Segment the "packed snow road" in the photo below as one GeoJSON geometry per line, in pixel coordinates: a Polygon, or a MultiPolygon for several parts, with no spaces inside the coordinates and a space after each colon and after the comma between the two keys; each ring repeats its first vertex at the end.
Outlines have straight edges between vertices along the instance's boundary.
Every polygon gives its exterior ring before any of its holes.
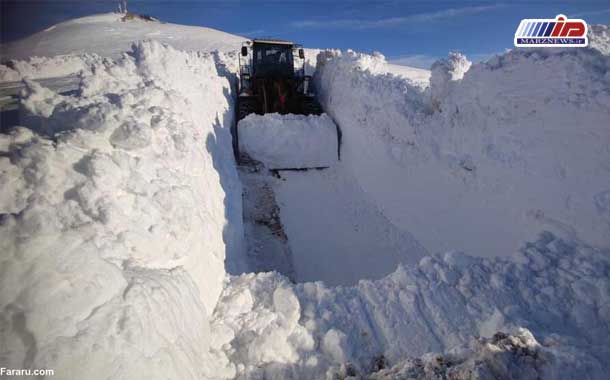
{"type": "Polygon", "coordinates": [[[367,197],[357,182],[344,165],[338,164],[326,170],[301,172],[280,172],[280,178],[274,181],[274,188],[280,209],[281,219],[287,234],[292,252],[296,278],[299,282],[322,281],[329,285],[352,285],[363,279],[379,279],[393,272],[399,264],[415,265],[427,252],[413,236],[397,229],[367,197]]]}
{"type": "MultiPolygon", "coordinates": [[[[258,180],[254,181],[251,172],[240,171],[245,190],[245,211],[250,209],[252,193],[264,193],[255,200],[262,206],[273,200],[275,209],[267,213],[269,217],[266,228],[257,228],[264,235],[269,236],[269,225],[274,224],[283,231],[275,240],[280,247],[288,247],[290,253],[285,249],[272,255],[270,247],[261,250],[261,241],[270,241],[259,234],[247,234],[250,256],[259,256],[261,251],[267,251],[267,264],[263,267],[275,269],[298,282],[321,280],[330,285],[352,285],[363,279],[378,279],[392,272],[400,264],[415,265],[427,252],[411,235],[396,228],[367,197],[348,168],[338,160],[338,144],[335,123],[325,114],[318,116],[308,116],[269,114],[261,116],[252,114],[238,123],[241,151],[260,161],[262,165],[258,171],[258,180]],[[283,168],[316,167],[327,166],[324,170],[277,170],[283,168]],[[290,256],[290,271],[286,272],[287,265],[285,259],[290,256]],[[276,175],[270,175],[268,170],[272,170],[276,175]],[[262,180],[266,185],[260,186],[262,180]]],[[[246,225],[261,225],[259,213],[253,214],[258,220],[252,220],[250,213],[245,213],[246,225]]]]}

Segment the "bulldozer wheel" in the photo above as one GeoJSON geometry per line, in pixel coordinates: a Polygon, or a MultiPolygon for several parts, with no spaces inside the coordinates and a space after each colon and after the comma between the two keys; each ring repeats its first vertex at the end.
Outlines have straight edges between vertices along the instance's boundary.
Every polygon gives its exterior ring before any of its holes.
{"type": "Polygon", "coordinates": [[[256,100],[254,99],[250,99],[246,98],[244,99],[240,99],[238,102],[238,120],[240,120],[244,118],[248,115],[256,112],[256,100]]]}
{"type": "Polygon", "coordinates": [[[306,115],[319,115],[323,113],[323,110],[319,103],[314,99],[305,99],[303,102],[302,106],[303,114],[306,115]]]}

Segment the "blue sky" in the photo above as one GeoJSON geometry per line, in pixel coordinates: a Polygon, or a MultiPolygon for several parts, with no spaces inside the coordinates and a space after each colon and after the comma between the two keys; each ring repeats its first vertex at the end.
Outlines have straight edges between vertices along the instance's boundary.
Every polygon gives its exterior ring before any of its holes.
{"type": "MultiPolygon", "coordinates": [[[[514,2],[468,1],[318,1],[245,1],[129,0],[129,8],[133,12],[149,14],[167,22],[206,26],[250,37],[275,37],[297,41],[308,47],[352,49],[366,52],[379,51],[389,59],[416,66],[426,67],[436,58],[445,56],[448,51],[460,51],[477,60],[511,47],[515,28],[522,18],[550,18],[561,12],[570,17],[583,17],[587,22],[610,24],[610,2],[606,0],[598,1],[518,1],[514,2]]],[[[17,39],[67,19],[116,9],[116,0],[21,0],[15,1],[1,0],[2,10],[1,36],[3,42],[17,39]]]]}

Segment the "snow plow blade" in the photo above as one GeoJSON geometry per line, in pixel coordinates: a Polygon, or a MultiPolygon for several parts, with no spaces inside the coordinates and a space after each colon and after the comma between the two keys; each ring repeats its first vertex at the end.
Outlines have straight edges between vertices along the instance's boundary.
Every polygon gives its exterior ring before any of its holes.
{"type": "Polygon", "coordinates": [[[291,114],[283,115],[275,113],[262,115],[251,114],[240,121],[237,126],[238,142],[238,159],[241,163],[253,160],[261,163],[270,170],[292,170],[325,169],[335,164],[339,159],[339,132],[337,126],[328,115],[297,115],[291,114]]]}

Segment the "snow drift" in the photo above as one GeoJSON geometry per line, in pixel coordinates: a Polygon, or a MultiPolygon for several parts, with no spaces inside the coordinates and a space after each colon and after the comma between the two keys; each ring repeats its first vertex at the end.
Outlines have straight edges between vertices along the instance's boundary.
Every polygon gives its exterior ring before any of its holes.
{"type": "Polygon", "coordinates": [[[338,124],[343,133],[342,156],[364,190],[396,226],[411,233],[432,253],[456,249],[482,256],[508,255],[544,229],[571,239],[579,239],[601,247],[610,246],[610,214],[608,205],[610,158],[608,121],[610,117],[610,57],[595,49],[513,50],[482,64],[471,65],[462,55],[455,54],[433,66],[430,86],[426,91],[410,80],[385,73],[383,57],[360,54],[354,52],[326,51],[319,56],[317,82],[324,108],[338,124]]]}
{"type": "Polygon", "coordinates": [[[0,214],[0,250],[2,254],[0,285],[2,364],[15,368],[54,368],[59,378],[162,378],[201,379],[217,360],[207,360],[210,334],[208,320],[223,287],[225,267],[239,271],[242,240],[241,192],[231,148],[232,103],[229,82],[217,72],[216,62],[223,56],[180,52],[156,42],[135,44],[131,51],[116,62],[108,60],[91,68],[93,75],[84,75],[77,95],[64,97],[27,80],[22,102],[23,124],[0,136],[0,214]]]}

